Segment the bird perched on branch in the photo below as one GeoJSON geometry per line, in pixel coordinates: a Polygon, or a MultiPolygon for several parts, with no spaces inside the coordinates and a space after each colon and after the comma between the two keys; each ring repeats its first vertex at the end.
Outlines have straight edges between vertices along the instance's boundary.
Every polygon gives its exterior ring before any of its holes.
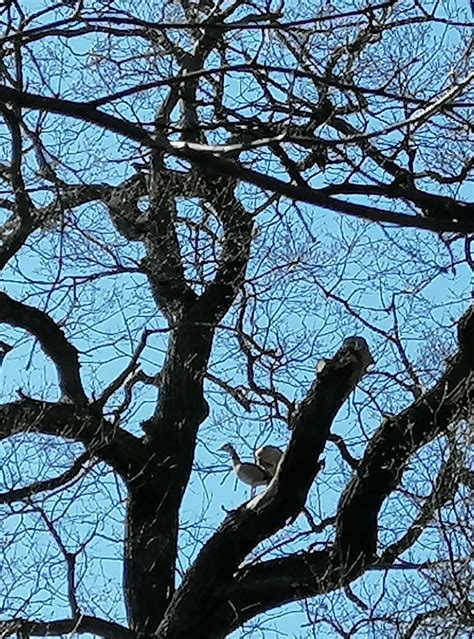
{"type": "Polygon", "coordinates": [[[239,480],[248,485],[251,486],[251,497],[253,497],[255,493],[255,487],[263,485],[267,485],[271,479],[270,474],[263,468],[256,464],[244,462],[241,461],[235,449],[232,445],[227,443],[220,450],[227,452],[231,457],[233,469],[239,480]]]}
{"type": "Polygon", "coordinates": [[[283,453],[279,448],[271,445],[265,445],[255,451],[255,458],[256,464],[262,468],[272,477],[275,475],[283,453]]]}

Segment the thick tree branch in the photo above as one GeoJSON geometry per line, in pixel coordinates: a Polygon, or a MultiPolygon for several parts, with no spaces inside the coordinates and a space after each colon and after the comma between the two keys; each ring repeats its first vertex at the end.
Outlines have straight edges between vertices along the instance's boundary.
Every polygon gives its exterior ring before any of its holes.
{"type": "Polygon", "coordinates": [[[76,619],[68,619],[49,621],[33,621],[20,619],[16,619],[5,621],[0,621],[0,638],[10,637],[15,633],[20,637],[24,637],[37,636],[41,637],[48,636],[55,636],[78,633],[96,635],[105,639],[136,639],[136,634],[130,630],[116,623],[108,621],[95,617],[84,615],[76,619]]]}
{"type": "Polygon", "coordinates": [[[155,416],[143,424],[150,460],[129,484],[129,498],[127,512],[126,555],[125,564],[125,586],[129,620],[132,627],[147,632],[154,632],[174,591],[175,567],[177,552],[178,520],[179,509],[192,467],[197,429],[208,414],[208,406],[203,393],[204,374],[211,350],[214,328],[194,320],[192,313],[186,313],[170,336],[166,363],[160,375],[160,396],[155,416]]]}
{"type": "MultiPolygon", "coordinates": [[[[422,209],[424,215],[430,216],[434,218],[458,220],[461,222],[470,224],[474,218],[474,205],[465,203],[458,202],[452,198],[437,194],[428,193],[419,189],[414,186],[405,185],[401,186],[395,183],[384,185],[369,185],[344,183],[340,184],[332,185],[321,190],[329,195],[362,195],[371,196],[375,195],[382,196],[386,198],[395,199],[405,198],[415,205],[422,209]]],[[[411,175],[407,172],[406,179],[411,175]]],[[[472,160],[470,164],[474,163],[472,160]]]]}
{"type": "Polygon", "coordinates": [[[458,482],[462,464],[461,457],[458,452],[454,450],[442,468],[434,484],[433,491],[425,501],[418,514],[410,527],[403,536],[384,550],[381,557],[380,561],[382,565],[387,565],[393,562],[404,552],[413,545],[424,531],[427,525],[432,519],[437,510],[453,498],[458,486],[458,482]]]}
{"type": "MultiPolygon", "coordinates": [[[[360,338],[350,338],[322,370],[306,397],[291,418],[292,438],[276,475],[265,492],[227,517],[219,529],[203,548],[172,601],[159,630],[163,639],[173,639],[188,635],[208,639],[207,622],[215,612],[215,604],[230,585],[242,561],[257,544],[284,526],[286,521],[297,516],[304,506],[307,494],[319,468],[319,457],[326,443],[333,420],[339,409],[362,376],[372,360],[365,341],[360,338]],[[204,635],[198,630],[202,624],[204,635]]],[[[226,614],[234,614],[233,601],[226,600],[226,614]]],[[[227,629],[223,627],[212,636],[221,637],[227,629]]]]}
{"type": "MultiPolygon", "coordinates": [[[[214,638],[223,637],[229,632],[260,613],[288,602],[329,592],[349,584],[376,559],[371,550],[365,562],[354,561],[359,558],[354,551],[348,559],[353,562],[348,564],[347,551],[341,553],[337,545],[326,550],[314,553],[305,553],[248,566],[236,571],[235,578],[223,589],[212,597],[212,623],[207,625],[208,636],[214,638]]],[[[450,416],[457,415],[458,406],[468,406],[473,402],[474,311],[470,310],[460,322],[460,352],[452,361],[445,376],[431,391],[396,418],[392,418],[391,423],[401,418],[405,424],[409,415],[421,422],[411,422],[411,432],[430,431],[429,438],[436,436],[428,428],[435,418],[434,430],[439,434],[450,422],[450,416]]],[[[427,499],[412,527],[400,540],[388,548],[375,565],[387,565],[416,540],[433,511],[449,498],[455,488],[453,475],[460,472],[458,456],[452,454],[437,478],[432,495],[427,499]]],[[[354,511],[353,521],[344,521],[345,525],[355,527],[355,540],[362,539],[364,534],[372,534],[365,519],[359,523],[358,517],[366,513],[354,511]]],[[[366,479],[362,469],[367,468],[367,460],[365,455],[354,483],[366,479]]],[[[412,452],[416,452],[412,435],[408,437],[404,431],[403,441],[410,440],[412,452]]],[[[389,452],[393,445],[393,438],[384,441],[389,452]]],[[[374,490],[378,488],[375,478],[374,490]]],[[[351,529],[345,534],[350,537],[351,529]]],[[[350,484],[346,492],[350,494],[350,484]]],[[[340,533],[337,541],[341,543],[340,533]]]]}
{"type": "MultiPolygon", "coordinates": [[[[199,299],[186,284],[174,228],[174,220],[169,210],[173,203],[169,201],[156,202],[154,215],[159,228],[156,235],[161,247],[154,260],[150,280],[155,283],[155,297],[170,318],[176,321],[171,334],[166,361],[160,376],[160,395],[155,415],[143,425],[152,460],[145,470],[130,485],[130,497],[127,518],[127,552],[125,580],[129,618],[132,627],[149,632],[156,630],[174,591],[175,565],[177,550],[178,520],[179,509],[191,472],[198,427],[209,414],[203,388],[215,330],[234,300],[240,288],[248,261],[252,227],[251,219],[240,206],[230,210],[225,207],[234,196],[226,192],[224,200],[216,203],[224,228],[224,238],[222,252],[218,260],[216,277],[199,299]],[[162,280],[156,284],[156,278],[166,273],[173,282],[162,280]],[[162,243],[167,237],[169,241],[166,247],[162,243]]],[[[154,239],[149,241],[149,250],[153,248],[154,239]]]]}
{"type": "Polygon", "coordinates": [[[0,268],[3,268],[13,256],[19,251],[26,241],[31,233],[34,229],[34,226],[31,222],[27,223],[21,223],[21,220],[15,216],[6,223],[0,231],[0,238],[1,242],[0,253],[0,268]],[[8,225],[9,229],[4,228],[8,225]]]}
{"type": "MultiPolygon", "coordinates": [[[[220,604],[216,603],[216,610],[213,618],[217,626],[228,623],[231,630],[259,614],[289,602],[317,596],[343,587],[351,582],[360,574],[361,570],[343,570],[337,559],[337,553],[332,549],[310,553],[306,552],[245,567],[238,572],[235,580],[225,593],[220,604]],[[230,612],[229,608],[225,603],[226,599],[232,602],[234,614],[230,612]]],[[[456,489],[455,475],[460,474],[459,455],[453,454],[447,461],[436,480],[433,492],[423,505],[418,516],[402,538],[387,548],[376,564],[364,568],[390,567],[400,554],[415,542],[424,531],[427,523],[432,517],[435,511],[445,503],[454,493],[456,489]]]]}
{"type": "Polygon", "coordinates": [[[214,180],[212,201],[218,215],[224,227],[224,237],[221,257],[218,263],[218,268],[214,279],[201,297],[199,303],[209,322],[217,322],[222,319],[241,288],[250,254],[250,248],[252,236],[253,220],[236,197],[235,192],[236,185],[233,180],[224,180],[214,180]]]}
{"type": "Polygon", "coordinates": [[[353,577],[346,578],[332,560],[331,548],[320,551],[308,552],[268,561],[242,568],[236,575],[235,579],[215,602],[215,611],[210,622],[210,637],[215,638],[225,637],[231,631],[261,613],[289,602],[331,592],[349,583],[353,577]]]}
{"type": "Polygon", "coordinates": [[[109,193],[104,193],[101,199],[107,204],[112,221],[122,236],[131,241],[144,240],[146,235],[148,218],[148,214],[141,211],[138,205],[140,198],[148,195],[148,190],[147,181],[145,177],[141,172],[127,179],[119,186],[112,189],[109,186],[109,193]]]}
{"type": "Polygon", "coordinates": [[[12,147],[10,177],[16,204],[16,210],[23,224],[28,225],[33,207],[24,182],[21,170],[22,156],[22,142],[20,126],[16,115],[9,108],[4,105],[0,105],[0,112],[4,117],[10,130],[12,138],[12,147]]]}
{"type": "Polygon", "coordinates": [[[452,605],[445,606],[436,608],[417,614],[401,637],[401,639],[410,639],[414,637],[419,627],[423,625],[427,621],[438,619],[441,625],[441,620],[446,618],[446,616],[452,614],[453,610],[452,605]]]}
{"type": "Polygon", "coordinates": [[[31,213],[27,221],[21,220],[19,215],[9,219],[0,231],[0,238],[2,242],[0,250],[0,268],[4,267],[8,262],[23,246],[31,234],[37,229],[55,222],[64,211],[81,205],[97,199],[107,198],[111,193],[115,192],[115,188],[105,185],[80,185],[61,185],[61,192],[52,203],[42,208],[35,208],[31,213]]]}
{"type": "Polygon", "coordinates": [[[80,368],[78,351],[66,338],[61,328],[44,312],[12,299],[6,294],[0,292],[0,321],[26,330],[37,338],[46,354],[52,359],[58,372],[60,387],[63,394],[78,405],[85,405],[88,401],[82,385],[79,369],[80,368]]]}
{"type": "Polygon", "coordinates": [[[92,409],[78,409],[71,404],[46,402],[31,400],[23,400],[0,406],[0,440],[10,437],[18,433],[35,432],[61,437],[83,443],[91,455],[96,456],[112,467],[125,479],[129,479],[139,473],[148,460],[145,448],[138,438],[115,426],[111,425],[92,409]]]}
{"type": "Polygon", "coordinates": [[[474,233],[474,223],[454,222],[450,220],[429,219],[418,216],[395,213],[374,207],[352,203],[321,194],[317,190],[307,187],[294,185],[247,168],[218,156],[219,147],[209,147],[205,145],[183,142],[169,142],[163,137],[154,138],[142,127],[98,110],[88,103],[70,101],[23,92],[0,85],[0,101],[10,102],[18,106],[43,110],[76,118],[115,132],[149,148],[154,149],[191,162],[213,175],[226,175],[254,185],[264,190],[278,193],[294,200],[316,205],[326,209],[362,219],[439,232],[448,231],[463,233],[474,233]]]}
{"type": "Polygon", "coordinates": [[[79,456],[70,468],[59,476],[48,480],[39,481],[22,488],[16,489],[12,489],[4,493],[0,493],[0,504],[11,503],[22,500],[29,499],[41,492],[50,491],[70,483],[81,476],[84,470],[85,464],[90,460],[91,456],[88,451],[79,456]]]}
{"type": "Polygon", "coordinates": [[[338,508],[337,542],[344,558],[349,565],[362,561],[370,561],[375,556],[377,536],[377,516],[383,502],[398,483],[404,468],[411,456],[424,445],[446,430],[453,421],[461,419],[471,410],[474,400],[474,306],[459,321],[459,352],[448,364],[446,372],[433,389],[419,398],[403,412],[386,420],[372,438],[360,463],[358,471],[344,492],[338,508]]]}
{"type": "Polygon", "coordinates": [[[155,158],[149,180],[150,184],[150,210],[146,236],[146,242],[147,254],[142,264],[149,278],[156,302],[170,323],[176,323],[183,314],[196,301],[197,296],[186,281],[180,248],[175,226],[176,216],[176,200],[175,195],[168,187],[166,176],[166,171],[162,171],[159,160],[155,158]]]}

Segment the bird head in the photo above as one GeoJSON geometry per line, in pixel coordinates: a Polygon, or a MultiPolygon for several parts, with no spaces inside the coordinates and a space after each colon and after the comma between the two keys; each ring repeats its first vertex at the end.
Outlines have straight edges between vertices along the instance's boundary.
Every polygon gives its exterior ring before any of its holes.
{"type": "Polygon", "coordinates": [[[235,451],[234,447],[230,444],[228,443],[225,444],[218,450],[226,452],[230,454],[233,454],[235,451]]]}

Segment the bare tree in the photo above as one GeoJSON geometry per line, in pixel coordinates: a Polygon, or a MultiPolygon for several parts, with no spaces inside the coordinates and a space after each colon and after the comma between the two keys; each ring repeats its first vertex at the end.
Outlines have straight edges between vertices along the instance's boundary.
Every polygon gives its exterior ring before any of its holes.
{"type": "Polygon", "coordinates": [[[291,627],[271,612],[281,608],[301,637],[467,637],[474,623],[470,587],[474,322],[471,297],[473,206],[467,202],[472,160],[472,45],[468,2],[306,2],[86,0],[53,3],[9,1],[0,10],[1,269],[0,316],[2,482],[1,637],[83,635],[129,639],[141,637],[215,639],[237,633],[271,637],[291,627]],[[218,448],[228,440],[247,457],[261,443],[279,444],[285,452],[275,475],[261,493],[249,501],[218,484],[230,467],[218,448]]]}

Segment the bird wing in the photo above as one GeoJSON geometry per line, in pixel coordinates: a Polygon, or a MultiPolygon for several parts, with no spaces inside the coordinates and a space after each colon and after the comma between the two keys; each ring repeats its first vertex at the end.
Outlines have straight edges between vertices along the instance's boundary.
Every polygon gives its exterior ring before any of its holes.
{"type": "Polygon", "coordinates": [[[266,485],[271,478],[265,470],[259,466],[255,464],[247,463],[241,463],[237,471],[237,475],[240,480],[248,485],[253,486],[266,485]]]}
{"type": "Polygon", "coordinates": [[[258,465],[268,471],[273,475],[274,474],[282,456],[283,452],[278,448],[274,446],[264,446],[255,451],[255,458],[257,465],[258,465]]]}

